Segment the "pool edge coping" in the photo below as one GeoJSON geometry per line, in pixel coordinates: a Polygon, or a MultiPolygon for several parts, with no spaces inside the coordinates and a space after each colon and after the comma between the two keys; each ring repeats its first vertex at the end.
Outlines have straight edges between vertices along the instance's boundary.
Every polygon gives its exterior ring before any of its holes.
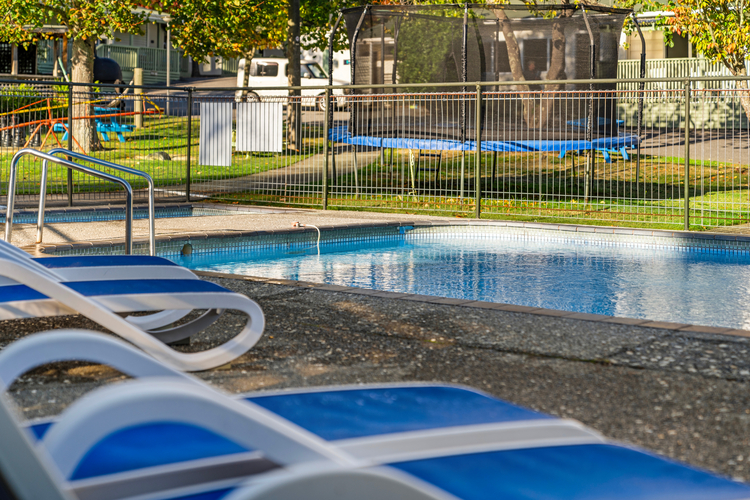
{"type": "MultiPolygon", "coordinates": [[[[615,226],[599,226],[489,220],[473,219],[475,220],[426,220],[371,222],[319,226],[320,231],[327,231],[357,228],[458,226],[489,226],[547,230],[565,232],[609,234],[671,238],[678,240],[690,238],[728,242],[739,241],[750,243],[750,236],[736,234],[656,229],[630,228],[615,226]]],[[[313,227],[298,227],[294,228],[270,230],[222,230],[202,232],[179,233],[156,236],[156,243],[186,240],[205,240],[215,238],[237,238],[278,234],[289,234],[299,232],[316,232],[313,227]]],[[[125,238],[111,239],[65,243],[29,245],[21,248],[33,255],[40,256],[53,254],[57,252],[85,248],[111,247],[125,244],[125,238]]],[[[133,244],[148,244],[148,238],[133,238],[133,244]]]]}

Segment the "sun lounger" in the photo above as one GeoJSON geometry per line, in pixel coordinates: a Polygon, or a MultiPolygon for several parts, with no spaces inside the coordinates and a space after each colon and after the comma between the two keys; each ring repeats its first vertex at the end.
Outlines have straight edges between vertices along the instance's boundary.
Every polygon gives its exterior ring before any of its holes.
{"type": "Polygon", "coordinates": [[[33,258],[26,252],[7,242],[0,240],[0,256],[25,262],[38,264],[38,269],[45,268],[49,270],[62,280],[71,281],[82,281],[106,279],[197,279],[191,271],[164,258],[144,255],[93,255],[33,258]]]}
{"type": "Polygon", "coordinates": [[[232,292],[211,282],[193,279],[62,281],[51,273],[43,272],[26,262],[0,257],[0,277],[7,279],[4,286],[0,286],[0,320],[81,314],[161,360],[183,370],[204,370],[227,363],[246,352],[259,340],[264,328],[264,316],[259,306],[246,296],[232,292]],[[178,352],[166,345],[192,336],[214,323],[223,310],[237,310],[246,315],[249,321],[235,337],[222,345],[203,352],[188,354],[178,352]],[[184,324],[158,330],[146,329],[136,321],[123,319],[118,314],[165,311],[165,315],[177,313],[182,314],[187,310],[207,310],[200,317],[184,324]]]}
{"type": "MultiPolygon", "coordinates": [[[[141,255],[104,255],[52,257],[32,258],[29,254],[9,243],[0,240],[0,258],[8,258],[28,265],[51,278],[62,281],[80,281],[138,279],[200,279],[189,270],[164,258],[141,255]]],[[[171,310],[140,316],[127,316],[127,320],[145,330],[161,328],[180,320],[192,311],[189,310],[171,310]]],[[[0,277],[0,286],[16,283],[10,280],[0,277]]]]}
{"type": "MultiPolygon", "coordinates": [[[[96,390],[67,408],[61,416],[29,426],[41,450],[46,450],[69,491],[84,499],[123,498],[149,494],[149,498],[178,498],[196,495],[226,500],[293,499],[429,499],[666,500],[750,500],[750,487],[629,446],[614,443],[573,420],[554,418],[513,405],[471,389],[439,384],[409,384],[306,389],[228,397],[187,375],[174,372],[115,339],[81,331],[66,333],[85,355],[83,359],[100,363],[111,357],[114,366],[128,374],[145,378],[96,390]]],[[[54,358],[43,359],[37,347],[54,337],[61,346],[60,335],[37,334],[8,347],[0,356],[0,376],[6,388],[21,371],[54,358]],[[25,359],[25,367],[18,361],[8,370],[8,360],[25,359]]],[[[61,360],[69,360],[62,349],[61,360]]]]}
{"type": "MultiPolygon", "coordinates": [[[[0,240],[0,256],[26,264],[56,280],[69,281],[115,280],[124,279],[199,279],[191,271],[164,258],[151,256],[117,255],[108,256],[104,255],[51,257],[33,258],[27,253],[11,244],[0,240]]],[[[127,316],[127,320],[145,330],[160,328],[178,321],[190,313],[190,310],[171,310],[140,316],[127,316]]],[[[11,280],[0,277],[0,286],[16,283],[11,280]]]]}

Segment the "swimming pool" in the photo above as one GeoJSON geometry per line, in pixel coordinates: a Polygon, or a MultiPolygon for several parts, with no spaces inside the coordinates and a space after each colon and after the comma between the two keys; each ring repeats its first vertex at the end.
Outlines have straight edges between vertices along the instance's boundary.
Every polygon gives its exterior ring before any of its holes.
{"type": "MultiPolygon", "coordinates": [[[[273,209],[215,206],[196,204],[172,204],[170,205],[156,205],[155,210],[155,218],[170,218],[208,216],[224,216],[273,211],[273,209]]],[[[125,220],[125,212],[124,207],[86,207],[82,208],[51,209],[45,211],[45,223],[88,222],[125,220]]],[[[37,224],[38,211],[34,210],[14,211],[13,222],[19,224],[37,224]]],[[[133,219],[148,219],[148,206],[135,206],[133,210],[133,219]]],[[[0,223],[4,223],[6,219],[5,206],[0,211],[0,223]]]]}
{"type": "Polygon", "coordinates": [[[191,269],[325,283],[406,293],[505,303],[543,308],[711,326],[750,329],[750,242],[703,240],[706,235],[696,235],[694,240],[662,237],[623,237],[613,234],[600,235],[568,234],[562,231],[527,231],[511,228],[401,228],[354,238],[324,238],[319,254],[312,234],[283,243],[269,238],[266,245],[225,247],[218,251],[196,251],[190,256],[166,255],[191,269]]]}

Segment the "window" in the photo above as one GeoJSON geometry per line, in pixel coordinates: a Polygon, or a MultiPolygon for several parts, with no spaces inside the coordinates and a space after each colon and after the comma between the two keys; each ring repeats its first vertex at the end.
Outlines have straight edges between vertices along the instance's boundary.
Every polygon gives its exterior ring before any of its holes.
{"type": "Polygon", "coordinates": [[[253,62],[251,66],[250,76],[261,77],[276,77],[278,74],[278,63],[262,62],[253,62]]]}
{"type": "Polygon", "coordinates": [[[499,73],[510,73],[511,71],[507,50],[507,46],[506,42],[502,41],[503,42],[497,42],[496,49],[496,71],[499,73]]]}
{"type": "Polygon", "coordinates": [[[523,53],[524,69],[527,69],[530,61],[534,62],[537,71],[547,71],[548,67],[548,39],[544,38],[545,39],[529,39],[523,40],[523,53]]]}
{"type": "Polygon", "coordinates": [[[319,79],[327,78],[327,74],[323,70],[317,63],[310,63],[301,65],[301,72],[303,77],[310,78],[321,78],[319,79]]]}

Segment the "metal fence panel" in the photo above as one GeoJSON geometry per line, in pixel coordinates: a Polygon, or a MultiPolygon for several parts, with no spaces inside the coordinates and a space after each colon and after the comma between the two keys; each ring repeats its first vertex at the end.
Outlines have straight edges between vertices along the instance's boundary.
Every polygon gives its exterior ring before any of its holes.
{"type": "MultiPolygon", "coordinates": [[[[683,229],[686,213],[691,230],[750,223],[750,132],[742,100],[748,92],[735,85],[721,88],[717,80],[691,82],[688,94],[685,80],[668,83],[652,81],[643,91],[629,81],[618,89],[589,91],[579,82],[554,91],[535,88],[522,92],[504,83],[469,86],[464,90],[413,91],[406,85],[385,87],[370,95],[333,93],[331,119],[327,128],[323,88],[304,88],[302,96],[290,97],[285,89],[186,89],[144,88],[142,95],[131,89],[121,95],[109,87],[84,87],[45,82],[0,83],[0,182],[7,182],[10,159],[15,150],[26,145],[46,150],[61,145],[77,150],[85,146],[81,136],[83,122],[96,132],[95,149],[86,153],[150,173],[162,201],[211,198],[230,202],[408,212],[520,220],[683,229]],[[609,122],[600,142],[586,142],[589,109],[610,109],[613,115],[596,118],[609,122]],[[555,117],[544,130],[527,126],[529,109],[548,109],[555,117]],[[209,145],[220,159],[220,166],[206,165],[209,145]],[[208,132],[219,133],[221,145],[209,141],[208,132]],[[560,145],[553,136],[566,137],[560,145]]],[[[50,172],[49,203],[108,203],[122,200],[122,193],[112,186],[56,166],[50,172]]],[[[40,165],[32,159],[23,159],[17,207],[37,204],[40,165]]],[[[133,178],[134,195],[145,202],[143,179],[133,178]]]]}
{"type": "Polygon", "coordinates": [[[266,152],[281,153],[283,138],[283,107],[281,103],[242,102],[237,104],[236,139],[236,151],[245,152],[266,152]]]}
{"type": "Polygon", "coordinates": [[[200,131],[199,164],[207,166],[219,166],[230,167],[232,163],[232,117],[233,111],[231,102],[221,103],[209,103],[201,102],[200,107],[200,131]]]}

